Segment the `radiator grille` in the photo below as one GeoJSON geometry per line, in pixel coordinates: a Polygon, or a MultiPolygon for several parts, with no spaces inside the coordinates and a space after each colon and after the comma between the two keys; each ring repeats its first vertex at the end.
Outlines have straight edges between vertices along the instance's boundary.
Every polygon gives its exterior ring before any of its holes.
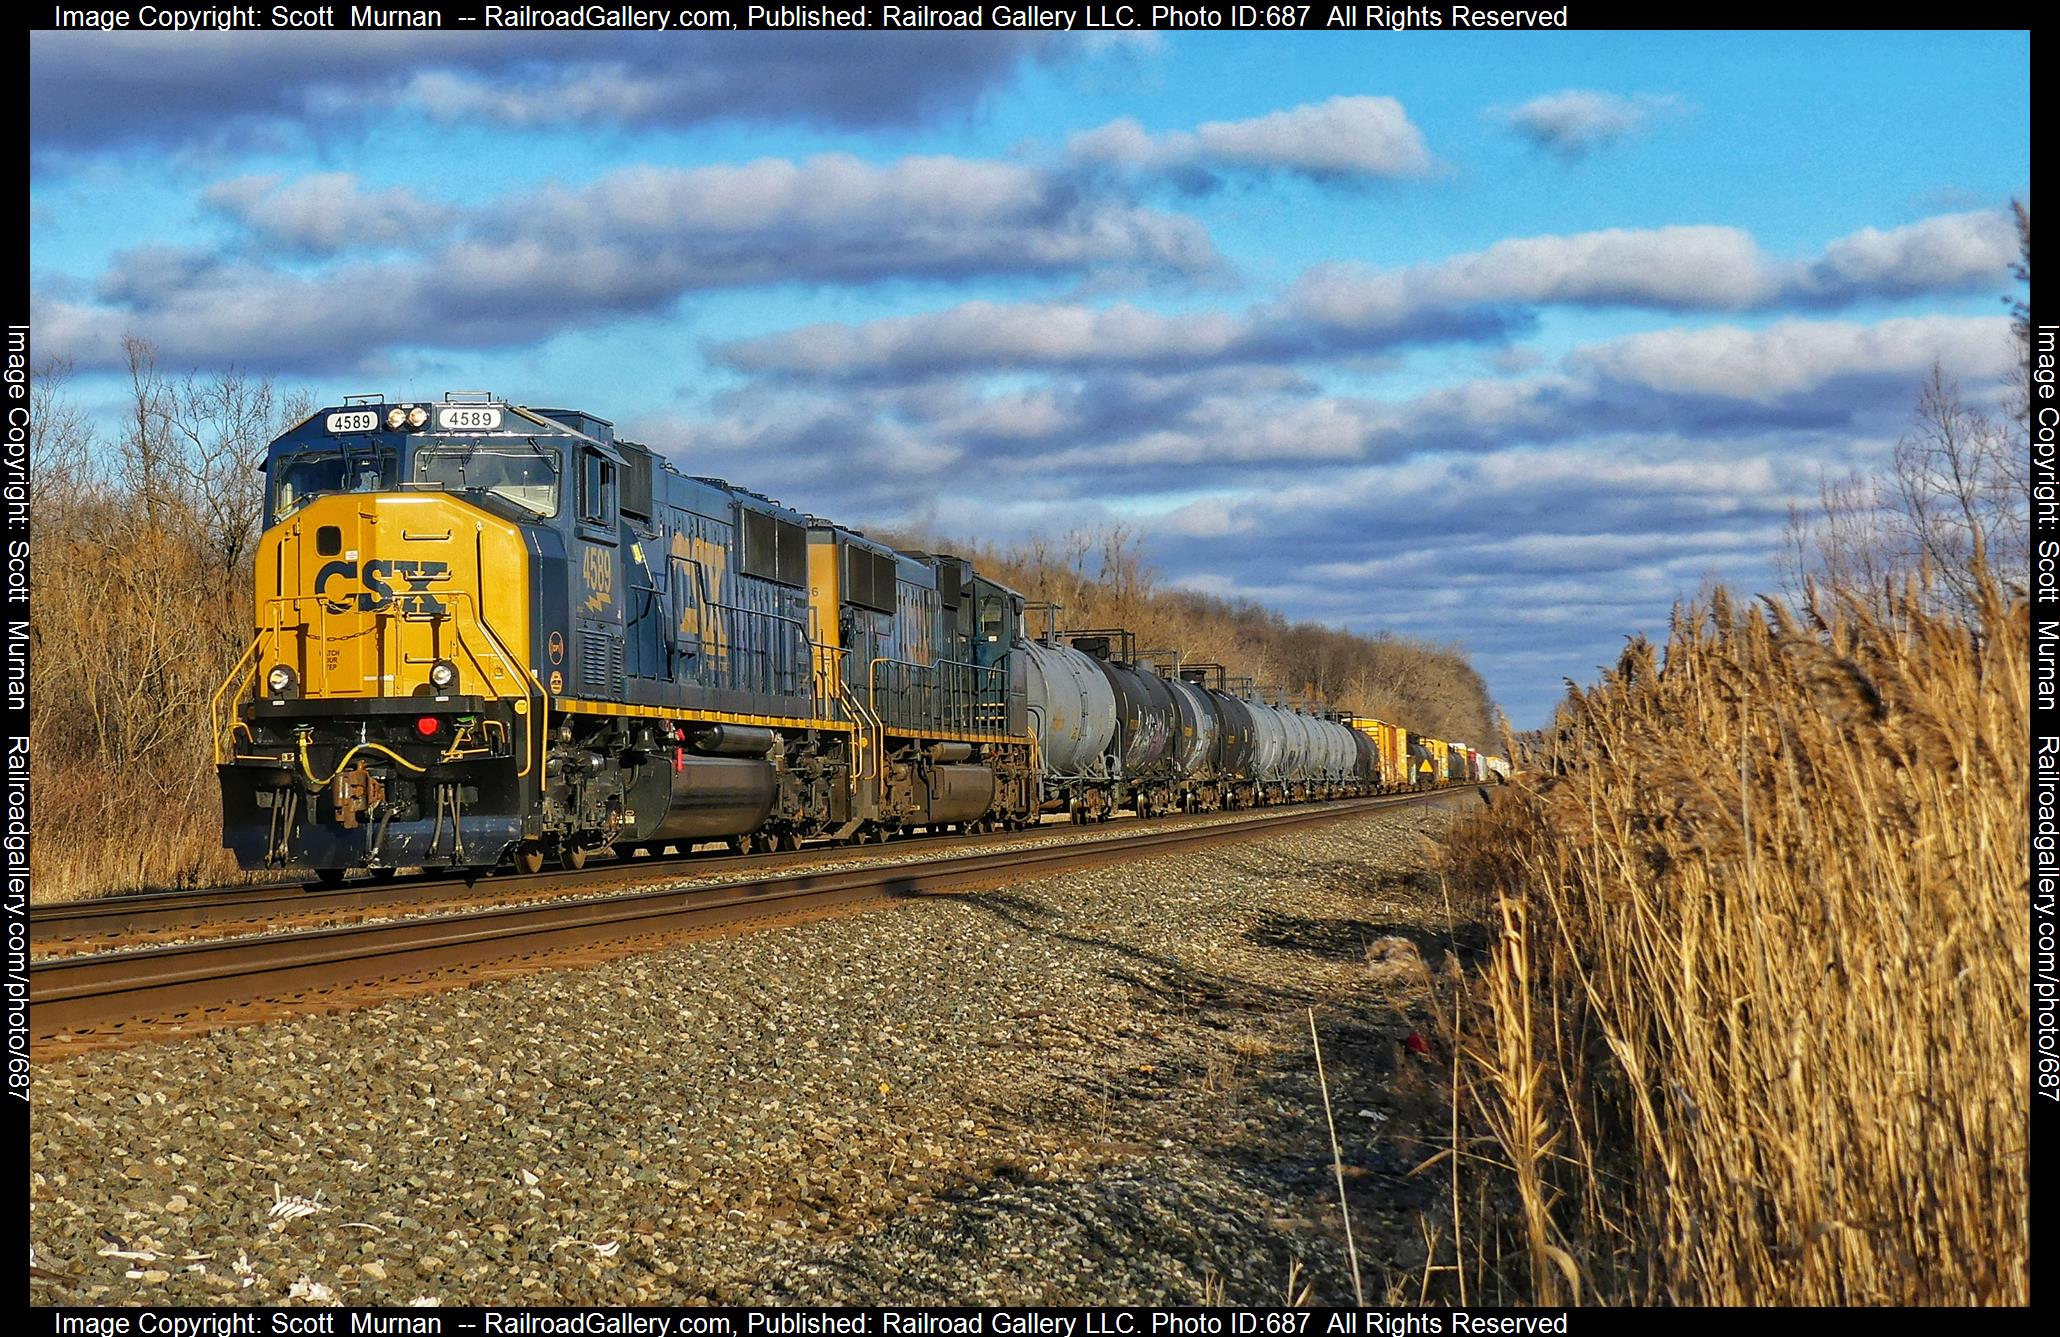
{"type": "Polygon", "coordinates": [[[624,666],[624,646],[621,634],[612,628],[600,627],[582,627],[579,633],[580,681],[585,691],[611,698],[619,696],[622,689],[624,666]]]}

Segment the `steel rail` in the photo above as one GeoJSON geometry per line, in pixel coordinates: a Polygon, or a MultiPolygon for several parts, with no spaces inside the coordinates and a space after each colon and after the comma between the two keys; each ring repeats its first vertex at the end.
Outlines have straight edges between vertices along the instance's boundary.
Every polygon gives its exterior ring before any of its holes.
{"type": "MultiPolygon", "coordinates": [[[[326,890],[310,882],[277,882],[175,891],[137,893],[32,906],[28,914],[31,946],[36,949],[155,930],[195,928],[224,923],[259,922],[267,918],[378,910],[427,901],[623,883],[629,881],[800,868],[823,862],[940,846],[967,849],[1076,830],[1062,823],[980,835],[946,834],[900,837],[880,846],[812,845],[788,853],[744,855],[708,852],[595,860],[582,870],[551,869],[532,874],[504,872],[478,878],[423,873],[384,881],[359,880],[326,890]]],[[[1155,826],[1221,820],[1227,813],[1179,814],[1130,821],[1155,826]]]]}
{"type": "Polygon", "coordinates": [[[611,943],[618,943],[868,900],[935,893],[982,882],[1033,878],[1350,818],[1386,808],[1448,796],[1450,791],[1431,791],[1314,808],[1286,809],[1233,822],[1138,832],[1135,836],[1000,851],[963,853],[905,863],[770,876],[687,888],[659,888],[574,900],[126,951],[58,957],[30,963],[30,1036],[40,1041],[157,1018],[181,1019],[250,1003],[611,943]]]}

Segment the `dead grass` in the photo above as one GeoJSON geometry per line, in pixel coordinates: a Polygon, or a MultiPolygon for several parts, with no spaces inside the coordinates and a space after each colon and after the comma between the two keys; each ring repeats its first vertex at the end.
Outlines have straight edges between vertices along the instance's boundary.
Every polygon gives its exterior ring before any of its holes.
{"type": "Polygon", "coordinates": [[[2029,946],[2023,919],[2028,828],[2028,607],[1987,587],[1971,619],[1927,612],[1915,588],[1871,602],[1813,591],[1806,611],[1735,609],[1724,594],[1679,612],[1663,656],[1641,641],[1593,689],[1571,693],[1545,771],[1454,832],[1447,870],[1457,891],[1490,896],[1498,935],[1454,1022],[1461,1046],[1454,1096],[1463,1142],[1464,1267],[1474,1303],[2026,1304],[2029,1294],[2026,1096],[2029,946]]]}

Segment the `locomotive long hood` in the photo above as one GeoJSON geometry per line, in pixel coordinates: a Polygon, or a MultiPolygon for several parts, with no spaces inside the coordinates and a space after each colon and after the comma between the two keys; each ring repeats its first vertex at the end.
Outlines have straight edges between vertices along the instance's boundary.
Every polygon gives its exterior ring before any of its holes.
{"type": "Polygon", "coordinates": [[[429,672],[440,660],[457,668],[457,692],[488,698],[527,697],[533,689],[526,665],[529,644],[529,553],[517,525],[442,493],[336,494],[315,499],[264,535],[257,554],[258,692],[276,665],[293,671],[297,695],[307,699],[405,697],[435,694],[429,672]]]}

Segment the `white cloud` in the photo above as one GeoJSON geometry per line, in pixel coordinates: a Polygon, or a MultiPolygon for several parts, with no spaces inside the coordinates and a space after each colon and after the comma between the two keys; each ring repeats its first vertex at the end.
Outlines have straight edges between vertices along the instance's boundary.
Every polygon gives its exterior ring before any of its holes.
{"type": "Polygon", "coordinates": [[[1665,393],[1718,396],[1767,405],[1848,376],[1918,378],[1936,360],[1952,374],[1984,378],[2004,375],[2015,357],[2005,317],[1925,316],[1866,324],[1788,320],[1760,330],[1735,327],[1660,331],[1630,336],[1581,351],[1568,361],[1574,368],[1665,393]]]}
{"type": "Polygon", "coordinates": [[[1239,311],[1159,313],[1124,305],[968,303],[941,311],[866,323],[811,326],[725,345],[718,355],[736,368],[815,377],[922,378],[974,369],[1147,368],[1218,363],[1282,363],[1344,356],[1400,345],[1505,338],[1534,307],[1567,306],[1730,312],[1824,306],[2006,282],[2016,234],[2006,214],[1994,211],[1930,219],[1886,232],[1869,229],[1831,242],[1819,259],[1787,263],[1768,256],[1743,229],[1706,225],[1610,230],[1512,239],[1442,261],[1386,270],[1349,262],[1310,266],[1278,299],[1239,311]]]}
{"type": "Polygon", "coordinates": [[[1867,227],[1831,243],[1820,260],[1804,267],[1792,280],[1793,290],[1807,297],[1835,301],[1859,295],[1903,295],[2002,280],[2019,256],[2019,236],[2008,211],[1992,209],[1930,217],[1906,226],[1885,231],[1867,227]]]}
{"type": "Polygon", "coordinates": [[[870,283],[902,278],[946,281],[1001,275],[1202,275],[1222,264],[1205,231],[1190,218],[1081,193],[1060,177],[1023,165],[933,155],[877,163],[835,154],[691,169],[640,167],[614,172],[580,188],[547,187],[457,208],[396,189],[369,193],[349,174],[326,174],[291,182],[244,176],[212,190],[211,204],[249,229],[242,243],[223,250],[146,248],[121,254],[97,285],[99,303],[40,301],[82,366],[109,364],[123,330],[149,336],[170,359],[321,368],[343,367],[395,346],[474,347],[523,345],[606,318],[661,311],[688,292],[777,283],[870,283]],[[352,259],[318,268],[267,264],[264,252],[332,260],[366,247],[407,251],[377,264],[352,259]]]}
{"type": "Polygon", "coordinates": [[[346,250],[417,244],[436,238],[452,224],[457,211],[397,187],[374,193],[364,193],[355,174],[338,172],[308,175],[289,182],[279,175],[257,175],[234,178],[208,187],[202,194],[203,202],[231,217],[284,251],[325,256],[346,250]]]}
{"type": "Polygon", "coordinates": [[[1378,96],[1341,96],[1244,120],[1206,122],[1192,131],[1149,132],[1136,121],[1126,118],[1070,137],[1068,151],[1076,161],[1153,172],[1210,171],[1284,172],[1319,178],[1387,178],[1423,175],[1434,165],[1422,135],[1397,99],[1378,96]]]}

